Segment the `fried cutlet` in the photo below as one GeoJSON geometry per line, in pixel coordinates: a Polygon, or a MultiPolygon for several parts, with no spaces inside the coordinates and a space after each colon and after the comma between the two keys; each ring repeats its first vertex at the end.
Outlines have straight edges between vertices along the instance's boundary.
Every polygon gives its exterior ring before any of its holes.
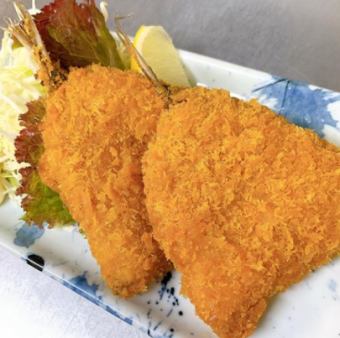
{"type": "Polygon", "coordinates": [[[271,297],[300,280],[314,269],[330,261],[340,251],[340,153],[338,149],[322,140],[313,132],[291,124],[286,120],[255,101],[246,102],[231,97],[227,91],[196,88],[182,91],[173,97],[173,106],[162,114],[158,125],[156,137],[144,157],[144,178],[147,206],[155,237],[168,257],[182,274],[182,293],[190,298],[201,318],[208,323],[219,336],[225,338],[241,338],[249,336],[263,314],[271,297]]]}
{"type": "Polygon", "coordinates": [[[46,105],[46,115],[41,126],[44,144],[44,153],[40,161],[39,173],[44,183],[60,194],[64,203],[88,239],[91,250],[99,265],[103,276],[107,284],[117,295],[128,296],[145,291],[151,282],[163,275],[171,266],[153,238],[152,231],[145,205],[145,199],[143,187],[141,159],[149,141],[156,129],[156,123],[163,108],[165,100],[145,77],[136,73],[94,65],[86,68],[71,70],[67,81],[48,97],[46,105]]]}

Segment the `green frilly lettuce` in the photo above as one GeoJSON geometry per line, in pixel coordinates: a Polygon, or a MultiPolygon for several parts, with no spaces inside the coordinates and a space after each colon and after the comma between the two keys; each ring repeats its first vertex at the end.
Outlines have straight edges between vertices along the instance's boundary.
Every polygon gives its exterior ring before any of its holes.
{"type": "Polygon", "coordinates": [[[45,113],[43,99],[28,104],[28,111],[21,117],[21,121],[23,128],[20,133],[15,142],[16,150],[16,157],[19,162],[30,164],[20,170],[22,177],[21,185],[17,192],[18,194],[23,196],[22,205],[25,211],[24,220],[29,223],[34,223],[40,225],[46,222],[51,226],[61,225],[74,223],[73,219],[57,193],[52,190],[42,182],[38,172],[38,164],[41,156],[44,151],[42,137],[39,127],[41,120],[45,113]]]}
{"type": "MultiPolygon", "coordinates": [[[[104,17],[95,4],[95,0],[54,0],[53,2],[42,8],[40,12],[34,15],[34,20],[42,39],[53,62],[59,64],[66,72],[72,67],[83,67],[94,63],[112,67],[123,68],[123,64],[120,58],[115,40],[111,35],[106,25],[104,17]]],[[[39,129],[39,125],[45,113],[43,99],[32,102],[28,106],[28,112],[21,117],[21,123],[22,129],[15,143],[17,160],[21,163],[28,163],[29,165],[21,169],[22,183],[17,193],[23,196],[22,205],[26,213],[24,217],[27,222],[37,224],[48,223],[52,226],[62,224],[69,224],[74,222],[70,214],[57,193],[45,185],[40,178],[38,170],[38,164],[44,149],[42,137],[39,129]]]]}

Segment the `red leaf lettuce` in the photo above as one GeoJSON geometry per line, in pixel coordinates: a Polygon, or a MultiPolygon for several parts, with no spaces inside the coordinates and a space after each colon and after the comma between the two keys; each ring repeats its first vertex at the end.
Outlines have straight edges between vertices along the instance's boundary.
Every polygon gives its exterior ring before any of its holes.
{"type": "Polygon", "coordinates": [[[94,63],[100,64],[104,66],[109,66],[123,68],[122,62],[118,53],[116,43],[106,25],[104,17],[97,7],[94,0],[84,0],[79,4],[74,0],[55,0],[50,4],[41,9],[41,13],[35,15],[34,20],[50,55],[53,60],[59,62],[61,66],[67,69],[71,66],[82,67],[94,63]]]}
{"type": "Polygon", "coordinates": [[[32,102],[28,106],[28,111],[21,118],[22,125],[24,128],[20,133],[16,140],[16,157],[19,162],[27,162],[30,166],[21,170],[22,178],[22,183],[20,188],[18,189],[17,194],[24,195],[22,206],[25,211],[24,219],[26,222],[41,225],[45,222],[52,226],[75,223],[74,222],[66,207],[65,207],[58,194],[45,185],[40,178],[37,167],[41,156],[44,150],[41,133],[39,129],[39,125],[45,113],[45,109],[42,100],[32,102]]]}

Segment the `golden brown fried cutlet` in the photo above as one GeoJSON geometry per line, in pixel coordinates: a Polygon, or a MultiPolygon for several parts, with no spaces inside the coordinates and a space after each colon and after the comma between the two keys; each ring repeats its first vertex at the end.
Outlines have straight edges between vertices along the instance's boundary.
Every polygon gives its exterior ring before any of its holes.
{"type": "Polygon", "coordinates": [[[67,81],[48,98],[46,115],[42,125],[42,131],[45,151],[40,162],[39,172],[44,183],[59,193],[64,203],[87,237],[92,252],[100,266],[102,274],[107,284],[117,295],[128,296],[145,291],[150,283],[164,274],[171,266],[154,240],[146,209],[142,178],[141,159],[149,141],[155,131],[159,116],[164,107],[164,99],[147,79],[139,74],[94,65],[86,68],[72,70],[67,81]]]}
{"type": "Polygon", "coordinates": [[[328,144],[311,131],[293,125],[255,101],[245,102],[231,97],[226,91],[196,88],[182,91],[173,98],[175,104],[160,119],[155,140],[144,157],[144,179],[149,215],[154,227],[154,234],[166,255],[182,274],[182,292],[191,299],[198,313],[214,330],[220,337],[229,338],[247,337],[255,328],[271,297],[298,281],[312,270],[331,260],[340,251],[340,150],[328,144]]]}

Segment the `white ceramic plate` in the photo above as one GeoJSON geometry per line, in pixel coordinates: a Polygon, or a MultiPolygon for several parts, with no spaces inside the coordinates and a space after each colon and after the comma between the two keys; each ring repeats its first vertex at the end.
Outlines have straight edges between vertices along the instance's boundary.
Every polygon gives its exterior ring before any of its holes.
{"type": "MultiPolygon", "coordinates": [[[[102,282],[98,267],[89,250],[88,244],[75,227],[59,229],[41,229],[25,225],[20,219],[23,210],[13,202],[8,202],[0,208],[0,244],[7,248],[32,265],[126,322],[140,329],[152,337],[215,337],[211,329],[196,316],[193,305],[180,294],[180,275],[174,272],[165,276],[162,282],[155,284],[148,293],[126,300],[113,296],[102,282]]],[[[255,97],[296,124],[313,129],[331,142],[340,145],[340,94],[313,86],[272,76],[268,74],[188,52],[182,51],[181,54],[187,69],[198,82],[208,86],[228,89],[236,95],[246,98],[255,97]]],[[[260,338],[334,338],[340,336],[340,259],[314,273],[303,281],[275,298],[253,337],[260,338]]]]}

